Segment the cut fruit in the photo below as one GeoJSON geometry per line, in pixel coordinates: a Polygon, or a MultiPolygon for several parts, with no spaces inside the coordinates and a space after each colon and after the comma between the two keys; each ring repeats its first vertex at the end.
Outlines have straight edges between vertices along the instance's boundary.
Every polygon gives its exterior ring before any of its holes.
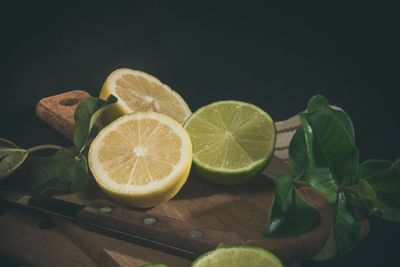
{"type": "Polygon", "coordinates": [[[181,125],[173,119],[160,113],[152,112],[139,112],[126,115],[121,117],[100,131],[90,146],[89,155],[89,165],[94,177],[101,188],[113,199],[132,206],[141,207],[151,207],[162,203],[172,198],[181,188],[187,179],[191,167],[192,147],[189,135],[181,125]]]}
{"type": "Polygon", "coordinates": [[[198,174],[205,179],[218,184],[227,185],[233,185],[240,184],[247,181],[263,170],[272,156],[274,151],[276,138],[276,132],[274,122],[266,112],[254,105],[238,101],[228,100],[226,101],[219,101],[203,107],[198,110],[186,121],[184,126],[190,135],[193,146],[193,165],[198,174]]]}
{"type": "Polygon", "coordinates": [[[122,68],[114,71],[108,76],[103,86],[99,97],[104,100],[111,94],[118,98],[118,102],[114,104],[102,114],[102,122],[106,125],[122,115],[140,111],[152,111],[165,114],[173,118],[180,123],[183,123],[191,114],[189,107],[180,95],[174,91],[167,85],[161,82],[153,76],[144,72],[126,68],[122,68]]]}
{"type": "Polygon", "coordinates": [[[256,267],[283,267],[283,266],[279,259],[270,252],[258,247],[245,246],[223,245],[218,247],[218,248],[205,254],[201,256],[192,263],[191,267],[256,267]]]}

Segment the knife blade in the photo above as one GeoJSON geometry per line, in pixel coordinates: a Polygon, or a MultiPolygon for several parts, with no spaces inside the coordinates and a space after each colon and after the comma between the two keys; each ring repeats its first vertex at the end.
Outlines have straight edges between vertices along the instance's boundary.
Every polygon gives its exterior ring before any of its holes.
{"type": "Polygon", "coordinates": [[[145,210],[126,207],[104,199],[98,199],[87,205],[83,205],[54,198],[40,195],[31,195],[21,191],[14,191],[0,190],[0,201],[9,205],[32,211],[64,217],[75,222],[85,229],[126,241],[145,246],[192,260],[204,253],[215,248],[220,242],[235,244],[241,244],[242,240],[240,236],[233,232],[205,229],[188,223],[165,216],[155,215],[146,213],[145,210]]]}

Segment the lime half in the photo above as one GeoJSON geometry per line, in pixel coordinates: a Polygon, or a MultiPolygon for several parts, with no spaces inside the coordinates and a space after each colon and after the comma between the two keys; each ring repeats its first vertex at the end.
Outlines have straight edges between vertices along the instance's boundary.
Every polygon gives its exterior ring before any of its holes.
{"type": "Polygon", "coordinates": [[[215,102],[199,109],[185,122],[184,126],[191,138],[193,146],[193,166],[199,175],[207,180],[218,184],[227,185],[233,185],[240,184],[247,181],[263,170],[273,154],[276,140],[276,132],[273,120],[267,113],[255,105],[238,101],[229,100],[215,102]]]}
{"type": "Polygon", "coordinates": [[[283,267],[283,266],[279,259],[270,252],[258,247],[244,246],[235,246],[223,245],[218,247],[218,248],[203,255],[198,258],[192,263],[191,267],[256,267],[283,267]]]}

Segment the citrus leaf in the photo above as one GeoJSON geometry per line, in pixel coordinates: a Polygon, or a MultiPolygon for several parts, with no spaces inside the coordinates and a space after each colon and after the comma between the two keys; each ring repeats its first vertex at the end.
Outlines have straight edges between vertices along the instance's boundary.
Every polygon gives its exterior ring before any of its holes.
{"type": "Polygon", "coordinates": [[[364,207],[365,207],[369,210],[374,206],[377,200],[377,197],[375,191],[372,186],[368,183],[368,181],[364,179],[360,179],[359,182],[359,189],[357,192],[357,196],[362,202],[364,207]]]}
{"type": "Polygon", "coordinates": [[[94,124],[97,120],[103,111],[110,105],[117,102],[117,98],[111,94],[106,101],[95,97],[93,97],[83,100],[79,105],[74,113],[75,127],[73,140],[75,145],[81,153],[84,148],[86,143],[94,124]]]}
{"type": "Polygon", "coordinates": [[[355,142],[355,133],[353,124],[350,118],[346,112],[341,110],[337,110],[331,109],[331,111],[340,121],[350,137],[353,143],[355,142]]]}
{"type": "Polygon", "coordinates": [[[356,194],[348,194],[347,197],[347,201],[353,206],[357,208],[362,209],[368,210],[368,209],[363,200],[356,194]]]}
{"type": "MultiPolygon", "coordinates": [[[[332,228],[327,240],[325,242],[322,248],[318,251],[316,255],[315,255],[310,259],[317,261],[322,261],[330,259],[334,257],[335,257],[337,250],[336,245],[334,225],[332,225],[332,228]]],[[[336,210],[337,197],[337,193],[332,194],[327,196],[328,202],[329,203],[332,210],[336,210]]]]}
{"type": "Polygon", "coordinates": [[[58,165],[66,159],[66,152],[58,152],[53,155],[46,157],[31,155],[23,166],[21,170],[22,184],[25,190],[36,193],[44,193],[50,190],[64,190],[68,189],[68,183],[64,181],[58,179],[57,174],[57,169],[58,165]]]}
{"type": "Polygon", "coordinates": [[[316,224],[319,219],[319,214],[315,209],[303,200],[297,191],[293,186],[293,177],[289,174],[282,174],[277,176],[272,177],[276,185],[276,193],[269,211],[268,220],[268,224],[262,235],[265,237],[292,237],[306,232],[312,228],[316,224]]]}
{"type": "Polygon", "coordinates": [[[28,155],[27,151],[24,149],[19,148],[12,142],[8,140],[1,138],[0,139],[0,179],[4,178],[10,175],[15,172],[18,168],[26,159],[28,155]]]}
{"type": "Polygon", "coordinates": [[[336,192],[339,185],[348,183],[356,174],[358,167],[358,151],[344,128],[336,117],[327,111],[319,111],[314,113],[300,114],[300,118],[305,135],[309,165],[306,172],[307,180],[313,187],[326,194],[330,194],[336,192]]]}
{"type": "Polygon", "coordinates": [[[355,216],[354,209],[348,202],[346,196],[343,192],[339,192],[337,198],[334,209],[334,230],[337,253],[336,251],[336,256],[342,256],[348,253],[353,249],[360,239],[361,235],[361,225],[355,216]]]}
{"type": "Polygon", "coordinates": [[[400,160],[398,159],[392,163],[390,161],[378,160],[369,160],[360,164],[360,168],[357,177],[365,179],[369,183],[376,193],[376,204],[372,207],[367,207],[372,215],[391,221],[400,221],[400,160]]]}
{"type": "Polygon", "coordinates": [[[354,144],[355,136],[354,127],[352,122],[350,118],[347,114],[347,113],[341,110],[337,110],[330,107],[328,100],[323,96],[321,95],[316,95],[311,98],[308,103],[307,111],[310,113],[321,111],[326,111],[331,112],[331,114],[335,116],[340,122],[353,142],[354,144]]]}
{"type": "Polygon", "coordinates": [[[330,109],[329,103],[327,99],[324,96],[320,95],[316,95],[312,97],[311,97],[307,105],[307,111],[311,113],[312,112],[322,111],[325,110],[330,109]]]}
{"type": "Polygon", "coordinates": [[[357,175],[357,179],[365,179],[373,187],[375,191],[380,192],[388,193],[398,191],[400,191],[400,159],[395,160],[397,161],[393,162],[382,160],[369,160],[364,162],[360,164],[359,169],[357,175]]]}
{"type": "Polygon", "coordinates": [[[32,188],[30,191],[31,192],[42,194],[46,193],[48,191],[53,190],[60,191],[67,190],[69,187],[68,183],[65,181],[57,179],[57,177],[52,177],[51,179],[47,179],[45,180],[41,183],[35,186],[33,190],[32,188]]]}
{"type": "Polygon", "coordinates": [[[312,257],[311,259],[317,261],[324,261],[333,258],[336,254],[337,249],[336,246],[335,234],[333,230],[332,230],[328,238],[323,247],[319,250],[317,254],[312,257]]]}
{"type": "Polygon", "coordinates": [[[74,157],[70,157],[58,168],[57,173],[58,179],[64,181],[68,182],[70,191],[73,192],[79,192],[84,190],[88,182],[88,172],[86,158],[83,156],[79,157],[75,156],[74,157]]]}
{"type": "Polygon", "coordinates": [[[364,181],[368,183],[371,188],[363,188],[359,186],[358,191],[369,190],[369,200],[364,198],[361,192],[356,195],[349,196],[349,199],[354,206],[369,210],[369,214],[391,221],[400,221],[400,178],[399,169],[400,161],[398,160],[392,163],[392,162],[384,160],[369,160],[362,163],[357,174],[357,178],[360,181],[364,181]],[[375,194],[375,201],[372,204],[370,200],[374,200],[372,189],[375,194]]]}
{"type": "Polygon", "coordinates": [[[396,222],[400,222],[400,209],[398,208],[394,208],[389,206],[380,200],[378,199],[376,202],[374,207],[370,210],[370,214],[374,215],[383,219],[396,222]]]}
{"type": "Polygon", "coordinates": [[[87,165],[86,170],[82,163],[86,164],[86,160],[80,161],[82,160],[77,161],[74,154],[63,151],[57,151],[54,155],[45,157],[32,155],[28,159],[22,170],[23,186],[27,191],[37,193],[44,193],[50,190],[65,190],[69,189],[74,192],[83,190],[87,183],[87,165]]]}
{"type": "MultiPolygon", "coordinates": [[[[304,181],[306,176],[305,171],[309,165],[309,156],[307,153],[307,145],[304,130],[301,126],[296,132],[291,141],[289,147],[289,153],[290,165],[293,175],[304,181]]],[[[309,113],[317,113],[324,112],[331,115],[332,117],[340,127],[344,129],[353,144],[355,139],[354,128],[351,120],[347,113],[341,110],[336,110],[331,107],[327,99],[321,95],[316,95],[309,100],[307,109],[309,113]]],[[[354,184],[352,177],[348,177],[349,181],[343,184],[354,184]]],[[[329,191],[333,193],[333,190],[329,191]]]]}
{"type": "Polygon", "coordinates": [[[294,177],[298,177],[301,180],[305,180],[305,176],[304,173],[309,163],[305,138],[303,127],[299,127],[296,131],[290,142],[289,149],[290,168],[294,177]]]}

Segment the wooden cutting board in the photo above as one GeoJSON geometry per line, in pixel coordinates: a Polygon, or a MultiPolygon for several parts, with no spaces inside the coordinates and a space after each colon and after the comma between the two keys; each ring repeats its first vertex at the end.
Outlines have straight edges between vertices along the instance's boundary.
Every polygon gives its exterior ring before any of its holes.
{"type": "MultiPolygon", "coordinates": [[[[240,186],[230,187],[225,187],[212,184],[198,177],[192,171],[187,181],[181,190],[172,200],[150,209],[138,209],[126,207],[128,209],[137,210],[152,216],[167,216],[183,222],[198,226],[203,229],[233,232],[239,236],[243,244],[259,246],[271,251],[279,257],[283,262],[292,262],[306,259],[314,255],[322,246],[329,235],[332,224],[332,215],[326,199],[321,193],[308,187],[299,188],[300,193],[304,199],[318,210],[320,215],[320,222],[310,231],[294,238],[261,238],[260,236],[267,223],[268,209],[275,193],[274,185],[270,179],[258,179],[240,186]]],[[[37,115],[59,132],[68,138],[72,140],[74,125],[73,113],[80,101],[90,96],[86,91],[73,91],[43,99],[37,105],[37,115]]],[[[100,198],[107,198],[93,181],[85,192],[61,195],[55,197],[77,203],[86,204],[100,198]]],[[[273,175],[290,172],[289,166],[274,156],[270,163],[263,173],[267,175],[273,175]]],[[[364,236],[368,230],[368,222],[364,220],[364,236]]]]}

